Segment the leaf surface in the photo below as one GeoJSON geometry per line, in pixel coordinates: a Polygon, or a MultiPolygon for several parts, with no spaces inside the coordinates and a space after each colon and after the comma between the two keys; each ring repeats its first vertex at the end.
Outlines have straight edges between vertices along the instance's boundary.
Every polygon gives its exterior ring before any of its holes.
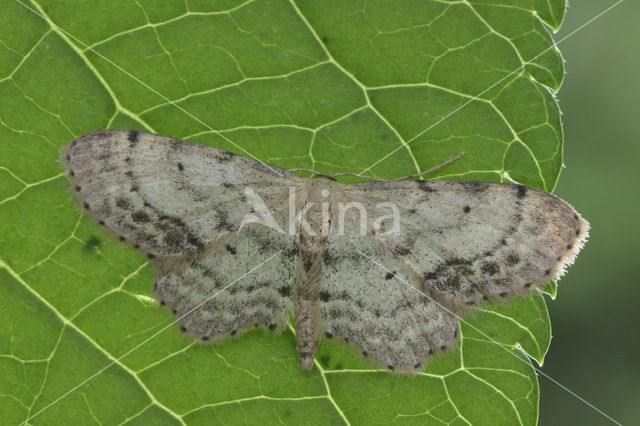
{"type": "Polygon", "coordinates": [[[313,372],[299,370],[292,330],[277,336],[255,332],[218,346],[201,346],[182,337],[177,327],[171,327],[43,411],[52,402],[169,324],[173,319],[150,298],[153,272],[141,254],[118,243],[76,209],[57,159],[59,147],[87,131],[106,128],[139,129],[219,147],[287,168],[307,167],[329,173],[349,170],[389,178],[421,172],[465,150],[465,157],[429,176],[433,178],[514,181],[551,191],[555,186],[562,162],[562,130],[555,95],[564,74],[562,59],[544,25],[557,29],[563,20],[564,0],[485,0],[398,2],[370,1],[203,1],[101,0],[64,2],[41,0],[24,3],[4,1],[0,7],[0,303],[0,418],[12,425],[39,413],[30,423],[176,424],[225,423],[317,423],[536,424],[538,413],[538,382],[528,355],[541,364],[550,342],[550,323],[542,294],[476,311],[462,327],[462,341],[456,351],[437,358],[417,377],[396,376],[377,369],[341,343],[322,340],[313,372]]]}

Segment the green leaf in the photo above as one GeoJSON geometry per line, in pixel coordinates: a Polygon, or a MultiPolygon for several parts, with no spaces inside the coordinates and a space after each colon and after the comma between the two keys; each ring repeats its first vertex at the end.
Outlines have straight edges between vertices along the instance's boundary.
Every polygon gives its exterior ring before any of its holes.
{"type": "Polygon", "coordinates": [[[48,405],[173,321],[150,297],[153,272],[141,254],[116,242],[75,208],[64,173],[57,162],[59,147],[87,131],[106,128],[134,128],[250,154],[284,168],[305,167],[327,172],[366,172],[386,179],[423,171],[465,150],[465,157],[429,176],[435,178],[515,181],[548,190],[554,189],[562,163],[562,130],[555,95],[563,78],[563,61],[544,25],[557,29],[563,18],[565,0],[365,1],[258,0],[192,1],[114,0],[71,1],[33,0],[25,5],[7,0],[0,5],[0,303],[0,416],[6,423],[19,423],[38,413],[30,423],[256,423],[371,423],[536,424],[538,412],[538,383],[529,357],[541,364],[550,342],[550,320],[541,294],[476,311],[463,326],[461,345],[453,352],[440,357],[414,378],[380,371],[340,343],[322,340],[313,372],[299,370],[292,331],[277,336],[255,332],[218,346],[201,346],[182,337],[172,326],[40,413],[48,405]]]}

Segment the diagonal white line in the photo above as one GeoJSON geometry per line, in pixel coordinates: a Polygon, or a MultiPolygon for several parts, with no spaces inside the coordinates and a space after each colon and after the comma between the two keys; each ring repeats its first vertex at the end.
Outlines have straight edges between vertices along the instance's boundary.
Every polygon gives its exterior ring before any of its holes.
{"type": "Polygon", "coordinates": [[[448,308],[421,291],[399,276],[394,272],[389,270],[375,260],[365,254],[356,248],[354,249],[362,256],[376,265],[384,271],[391,274],[406,285],[420,294],[426,297],[447,312],[452,315],[465,324],[497,345],[520,361],[531,367],[539,374],[543,376],[557,385],[587,405],[617,425],[622,426],[620,423],[563,385],[528,362],[523,360],[506,348],[500,343],[493,339],[485,333],[450,310],[448,308]]]}
{"type": "Polygon", "coordinates": [[[20,0],[15,0],[21,5],[47,22],[50,26],[55,28],[92,52],[102,59],[110,64],[161,98],[181,111],[188,116],[228,142],[252,158],[266,166],[272,171],[282,177],[285,176],[273,166],[265,163],[210,126],[206,123],[165,96],[109,59],[86,44],[59,26],[53,23],[50,19],[24,3],[20,0]]]}
{"type": "Polygon", "coordinates": [[[586,22],[551,46],[526,62],[490,86],[448,113],[443,117],[398,147],[381,158],[359,173],[359,174],[363,174],[368,171],[373,167],[386,159],[402,148],[406,148],[410,143],[439,124],[458,112],[487,92],[501,83],[522,69],[528,64],[557,46],[604,15],[623,2],[625,0],[620,0],[586,22]]]}
{"type": "Polygon", "coordinates": [[[244,274],[240,277],[200,303],[181,316],[158,331],[116,359],[62,395],[23,421],[20,425],[24,425],[36,416],[67,396],[71,393],[103,372],[115,364],[120,362],[124,358],[137,349],[178,322],[185,317],[189,315],[197,309],[214,298],[221,293],[278,255],[283,251],[280,250],[244,274]]]}

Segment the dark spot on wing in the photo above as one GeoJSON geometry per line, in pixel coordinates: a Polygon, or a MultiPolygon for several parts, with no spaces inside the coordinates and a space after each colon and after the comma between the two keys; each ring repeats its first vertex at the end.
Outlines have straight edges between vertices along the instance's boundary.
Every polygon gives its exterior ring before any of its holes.
{"type": "Polygon", "coordinates": [[[166,215],[163,215],[159,217],[160,220],[165,221],[171,223],[180,227],[184,227],[186,225],[185,224],[180,218],[166,215]]]}
{"type": "Polygon", "coordinates": [[[272,331],[276,329],[276,324],[272,324],[274,323],[270,324],[269,323],[268,329],[272,331]]]}
{"type": "Polygon", "coordinates": [[[496,275],[499,271],[499,266],[494,262],[484,262],[484,263],[481,267],[481,271],[491,276],[496,275]]]}
{"type": "Polygon", "coordinates": [[[500,244],[503,246],[506,246],[507,244],[507,242],[505,238],[504,238],[500,240],[500,244]]]}
{"type": "Polygon", "coordinates": [[[287,297],[291,295],[291,286],[289,285],[285,285],[278,290],[282,297],[287,297]]]}
{"type": "Polygon", "coordinates": [[[132,218],[135,223],[148,223],[150,220],[148,214],[143,211],[137,211],[131,214],[132,218]]]}
{"type": "Polygon", "coordinates": [[[127,138],[130,143],[130,148],[134,148],[137,145],[138,141],[139,132],[134,130],[130,130],[132,131],[129,131],[128,136],[127,138]]]}
{"type": "Polygon", "coordinates": [[[183,164],[179,162],[177,165],[179,171],[183,171],[184,169],[184,168],[183,164]]]}
{"type": "Polygon", "coordinates": [[[469,206],[465,206],[463,209],[463,210],[465,213],[469,213],[471,211],[471,207],[469,206]]]}
{"type": "Polygon", "coordinates": [[[432,182],[421,180],[419,181],[418,182],[418,187],[423,191],[426,193],[433,193],[437,191],[433,188],[433,186],[432,182]]]}
{"type": "Polygon", "coordinates": [[[506,264],[509,266],[514,266],[520,262],[520,260],[519,256],[515,254],[510,254],[512,255],[507,256],[506,260],[506,264]]]}
{"type": "Polygon", "coordinates": [[[334,256],[331,254],[329,250],[325,250],[323,253],[323,263],[326,265],[330,265],[334,264],[336,260],[334,256]]]}
{"type": "Polygon", "coordinates": [[[75,186],[76,193],[77,191],[78,193],[81,189],[81,187],[79,186],[75,186]]]}
{"type": "Polygon", "coordinates": [[[388,272],[385,276],[385,280],[389,280],[395,276],[395,271],[393,272],[388,272]]]}
{"type": "Polygon", "coordinates": [[[203,247],[203,243],[199,240],[199,238],[194,235],[190,233],[187,236],[187,242],[192,246],[199,248],[203,247]]]}
{"type": "Polygon", "coordinates": [[[185,240],[185,235],[181,232],[175,229],[169,229],[166,233],[163,239],[164,243],[168,246],[172,248],[177,249],[183,245],[185,240]]]}
{"type": "Polygon", "coordinates": [[[399,256],[405,256],[411,253],[411,252],[407,247],[401,246],[394,246],[392,249],[393,253],[399,256]]]}
{"type": "Polygon", "coordinates": [[[225,249],[230,253],[233,255],[235,255],[237,252],[236,248],[228,244],[226,246],[225,244],[225,249]]]}
{"type": "Polygon", "coordinates": [[[460,277],[455,274],[449,274],[451,275],[444,276],[441,282],[435,286],[444,291],[450,290],[452,289],[457,290],[460,288],[461,282],[460,277]]]}
{"type": "Polygon", "coordinates": [[[294,243],[291,247],[284,250],[283,254],[291,260],[295,258],[298,254],[299,252],[299,248],[297,242],[294,242],[294,243]]]}
{"type": "Polygon", "coordinates": [[[433,272],[428,272],[430,273],[424,273],[423,275],[423,279],[426,280],[435,280],[439,278],[439,276],[437,273],[433,272]]]}
{"type": "Polygon", "coordinates": [[[521,199],[525,197],[527,193],[527,187],[523,185],[517,185],[517,198],[521,199]]]}
{"type": "Polygon", "coordinates": [[[326,302],[330,300],[330,298],[331,298],[329,293],[325,291],[320,291],[319,295],[321,301],[326,302]]]}
{"type": "Polygon", "coordinates": [[[325,337],[329,339],[333,338],[333,334],[330,332],[325,332],[325,337]]]}
{"type": "Polygon", "coordinates": [[[228,151],[220,150],[220,156],[218,157],[219,161],[223,162],[230,161],[236,155],[228,151]]]}
{"type": "Polygon", "coordinates": [[[130,201],[124,198],[120,197],[116,202],[116,206],[124,210],[130,210],[132,207],[130,201]]]}

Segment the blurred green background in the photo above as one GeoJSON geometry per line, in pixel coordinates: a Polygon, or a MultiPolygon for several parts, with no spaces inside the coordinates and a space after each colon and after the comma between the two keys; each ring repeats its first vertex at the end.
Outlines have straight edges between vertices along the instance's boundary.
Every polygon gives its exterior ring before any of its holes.
{"type": "MultiPolygon", "coordinates": [[[[633,0],[626,0],[610,12],[559,45],[567,64],[567,74],[559,95],[565,129],[565,166],[555,193],[570,202],[592,225],[590,240],[565,278],[561,280],[557,299],[549,304],[554,337],[543,368],[544,372],[623,424],[640,424],[640,304],[637,215],[640,207],[638,184],[639,180],[640,86],[640,2],[633,0]]],[[[541,375],[541,400],[540,425],[596,425],[613,423],[541,375]]],[[[554,35],[557,41],[615,2],[599,0],[575,0],[570,4],[561,33],[554,35]]]]}

